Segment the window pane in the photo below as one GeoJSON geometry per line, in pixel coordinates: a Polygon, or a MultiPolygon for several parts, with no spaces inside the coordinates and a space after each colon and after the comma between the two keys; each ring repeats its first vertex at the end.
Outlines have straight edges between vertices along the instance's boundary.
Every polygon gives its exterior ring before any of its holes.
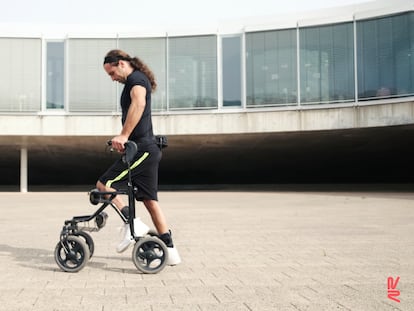
{"type": "Polygon", "coordinates": [[[103,60],[106,53],[110,50],[116,48],[116,39],[68,39],[68,72],[69,80],[68,84],[69,94],[69,110],[82,112],[91,111],[117,111],[118,103],[116,88],[116,82],[113,82],[103,69],[103,60]]]}
{"type": "Polygon", "coordinates": [[[196,37],[181,37],[169,38],[168,72],[169,82],[169,109],[195,108],[217,108],[218,104],[217,97],[217,47],[216,36],[198,36],[196,37]]]}
{"type": "Polygon", "coordinates": [[[41,39],[21,38],[0,38],[0,57],[3,61],[2,66],[2,70],[7,73],[7,78],[3,79],[0,85],[0,111],[7,111],[32,112],[41,110],[41,39]]]}
{"type": "Polygon", "coordinates": [[[345,23],[336,25],[312,27],[300,29],[300,55],[301,103],[340,102],[349,101],[354,99],[354,56],[353,23],[345,23]]]}
{"type": "Polygon", "coordinates": [[[358,69],[358,95],[360,99],[381,98],[410,95],[414,94],[414,12],[357,22],[357,40],[358,69]]]}
{"type": "Polygon", "coordinates": [[[223,106],[241,106],[241,39],[238,35],[238,37],[234,37],[222,38],[222,50],[223,66],[222,71],[223,81],[223,106]]]}
{"type": "Polygon", "coordinates": [[[271,31],[248,33],[246,35],[246,95],[247,106],[266,106],[297,103],[297,75],[296,56],[297,52],[296,35],[296,30],[287,30],[271,31]]]}
{"type": "Polygon", "coordinates": [[[127,39],[119,39],[119,45],[120,49],[124,50],[131,56],[136,56],[142,60],[153,71],[157,84],[157,89],[152,95],[152,111],[164,111],[167,109],[166,90],[166,38],[143,38],[131,39],[127,39]]]}
{"type": "Polygon", "coordinates": [[[48,42],[47,45],[47,82],[46,86],[47,92],[47,103],[46,105],[47,109],[64,109],[64,42],[48,42]]]}

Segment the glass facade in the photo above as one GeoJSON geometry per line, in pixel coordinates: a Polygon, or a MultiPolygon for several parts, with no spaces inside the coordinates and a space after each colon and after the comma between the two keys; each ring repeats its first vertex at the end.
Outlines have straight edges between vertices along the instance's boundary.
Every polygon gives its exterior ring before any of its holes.
{"type": "Polygon", "coordinates": [[[290,29],[288,30],[281,30],[246,33],[246,103],[247,107],[252,107],[282,105],[293,104],[297,102],[297,50],[296,29],[290,29]]]}
{"type": "Polygon", "coordinates": [[[69,100],[68,109],[72,112],[110,112],[118,110],[117,83],[112,81],[103,68],[103,61],[104,57],[108,51],[117,47],[117,43],[116,39],[68,39],[68,55],[67,59],[68,65],[68,93],[69,100]]]}
{"type": "Polygon", "coordinates": [[[36,112],[41,110],[41,91],[42,69],[42,41],[38,38],[0,38],[0,58],[3,60],[2,64],[3,76],[2,83],[0,83],[0,111],[9,112],[36,112]]]}
{"type": "Polygon", "coordinates": [[[354,69],[354,48],[353,23],[344,23],[345,24],[311,27],[299,29],[300,55],[300,91],[301,103],[329,103],[336,102],[353,101],[355,96],[354,69]]]}
{"type": "Polygon", "coordinates": [[[150,38],[70,38],[59,41],[44,41],[40,38],[0,38],[0,57],[5,61],[3,66],[8,75],[0,85],[0,112],[25,112],[34,113],[44,110],[52,111],[56,109],[77,113],[108,113],[119,112],[119,97],[122,86],[110,79],[102,68],[104,55],[111,49],[119,48],[142,59],[154,73],[159,87],[153,94],[153,112],[207,109],[222,109],[229,107],[244,109],[266,107],[320,105],[339,103],[355,103],[378,99],[399,97],[414,96],[414,11],[332,24],[301,26],[290,29],[278,29],[248,32],[231,35],[221,35],[166,36],[150,38]]]}
{"type": "Polygon", "coordinates": [[[232,37],[222,37],[222,74],[223,82],[222,80],[223,92],[223,107],[241,107],[242,103],[242,94],[242,75],[241,68],[242,64],[241,53],[241,36],[236,36],[232,37]]]}
{"type": "MultiPolygon", "coordinates": [[[[119,39],[119,48],[128,52],[131,56],[135,56],[141,59],[152,71],[154,73],[157,84],[157,89],[152,95],[152,111],[163,111],[167,110],[167,86],[166,79],[167,75],[166,64],[166,59],[167,55],[166,50],[166,38],[134,38],[122,39],[119,39]]],[[[119,84],[118,87],[122,87],[119,84]]]]}
{"type": "Polygon", "coordinates": [[[359,21],[356,23],[357,31],[357,49],[358,71],[358,96],[361,100],[365,99],[386,98],[400,96],[414,95],[414,12],[385,17],[359,21]]]}
{"type": "Polygon", "coordinates": [[[217,71],[217,38],[214,34],[208,36],[171,37],[168,41],[168,81],[169,103],[169,109],[173,110],[180,109],[218,108],[217,71]]]}
{"type": "Polygon", "coordinates": [[[46,109],[64,109],[64,42],[47,42],[47,65],[46,72],[47,76],[46,85],[46,109]]]}

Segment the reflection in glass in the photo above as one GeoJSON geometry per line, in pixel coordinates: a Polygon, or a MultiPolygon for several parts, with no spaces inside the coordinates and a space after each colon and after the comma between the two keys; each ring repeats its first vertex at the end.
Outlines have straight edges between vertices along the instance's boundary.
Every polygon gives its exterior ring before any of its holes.
{"type": "Polygon", "coordinates": [[[64,109],[64,42],[47,42],[47,67],[46,71],[47,75],[47,82],[46,86],[47,91],[46,100],[47,100],[46,107],[48,109],[64,109]]]}

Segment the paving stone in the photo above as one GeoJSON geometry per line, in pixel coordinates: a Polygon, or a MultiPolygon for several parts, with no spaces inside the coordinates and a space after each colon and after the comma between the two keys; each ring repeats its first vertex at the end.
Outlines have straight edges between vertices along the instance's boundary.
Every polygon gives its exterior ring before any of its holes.
{"type": "MultiPolygon", "coordinates": [[[[157,274],[144,274],[136,269],[132,261],[132,247],[120,255],[114,250],[120,237],[118,229],[122,224],[118,216],[110,209],[106,226],[98,232],[91,233],[95,246],[94,256],[79,273],[67,273],[60,270],[54,260],[54,252],[64,220],[94,212],[96,207],[90,205],[85,193],[74,192],[62,193],[1,193],[6,204],[0,205],[0,311],[61,311],[84,310],[92,311],[131,310],[156,311],[161,310],[222,311],[311,310],[411,310],[414,302],[414,192],[287,192],[176,191],[172,192],[160,192],[160,202],[172,229],[175,243],[183,260],[180,265],[166,268],[157,274]],[[400,302],[389,299],[387,284],[389,277],[400,278],[396,288],[400,302]]],[[[139,205],[137,211],[143,220],[152,226],[144,207],[139,205]]]]}

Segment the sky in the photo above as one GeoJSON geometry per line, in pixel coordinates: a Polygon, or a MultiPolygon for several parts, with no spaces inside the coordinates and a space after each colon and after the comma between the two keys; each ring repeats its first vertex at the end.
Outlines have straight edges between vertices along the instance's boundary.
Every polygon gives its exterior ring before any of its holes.
{"type": "Polygon", "coordinates": [[[238,5],[236,1],[216,0],[203,1],[195,0],[124,0],[120,1],[94,0],[16,0],[10,1],[0,0],[3,4],[0,14],[0,23],[7,24],[27,24],[136,24],[157,25],[192,25],[207,22],[229,20],[238,18],[263,16],[308,11],[372,1],[375,0],[259,0],[249,1],[241,0],[238,5]]]}

